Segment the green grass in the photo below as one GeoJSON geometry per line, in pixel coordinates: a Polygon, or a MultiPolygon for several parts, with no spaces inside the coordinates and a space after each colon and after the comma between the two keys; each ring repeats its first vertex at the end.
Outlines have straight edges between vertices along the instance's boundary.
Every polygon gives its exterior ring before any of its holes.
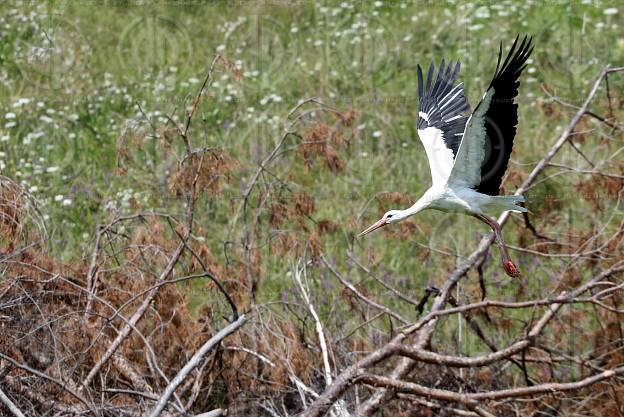
{"type": "MultiPolygon", "coordinates": [[[[426,158],[415,132],[417,109],[416,64],[427,65],[433,59],[462,60],[461,79],[473,108],[493,75],[500,40],[507,49],[518,32],[534,35],[536,48],[521,81],[518,133],[511,165],[515,172],[528,174],[570,119],[570,110],[544,111],[549,100],[541,88],[542,84],[568,102],[579,103],[604,65],[623,63],[622,10],[611,14],[616,2],[502,2],[395,2],[379,4],[349,0],[323,3],[238,2],[232,7],[223,2],[139,6],[116,2],[112,5],[63,2],[1,5],[0,17],[0,145],[2,174],[14,178],[38,200],[50,232],[50,249],[65,260],[78,259],[90,251],[96,225],[118,213],[132,213],[132,197],[144,208],[182,213],[178,202],[166,193],[168,161],[154,138],[133,149],[126,175],[117,175],[116,143],[120,135],[152,131],[137,102],[154,125],[163,125],[165,113],[181,119],[191,96],[195,94],[216,51],[241,67],[246,77],[241,83],[220,69],[210,92],[215,98],[203,101],[193,129],[195,146],[221,147],[241,163],[219,198],[201,198],[197,221],[205,230],[210,248],[220,262],[225,262],[224,239],[240,243],[241,225],[234,222],[243,187],[260,160],[277,144],[287,112],[301,99],[316,96],[337,109],[357,108],[359,137],[341,155],[348,165],[344,174],[336,175],[318,164],[307,171],[302,165],[292,137],[286,144],[287,152],[272,171],[295,190],[303,189],[316,200],[315,220],[330,219],[341,225],[337,231],[321,238],[323,252],[338,263],[349,280],[364,283],[388,305],[399,304],[355,268],[347,265],[347,249],[363,260],[374,250],[380,273],[388,273],[392,283],[418,299],[427,283],[440,284],[447,269],[471,252],[486,228],[467,217],[425,212],[415,220],[423,230],[404,240],[389,239],[380,233],[354,244],[352,235],[379,214],[374,200],[362,214],[366,202],[382,191],[400,191],[416,199],[431,183],[426,158]]],[[[577,177],[562,176],[542,183],[528,193],[536,227],[564,240],[573,229],[585,234],[594,222],[605,222],[614,212],[597,212],[576,193],[577,177]],[[554,213],[542,210],[546,197],[559,196],[561,208],[554,213]]],[[[262,248],[262,272],[259,301],[273,300],[294,287],[289,275],[291,257],[277,255],[268,244],[262,248]]],[[[525,296],[541,292],[566,261],[515,253],[524,271],[525,296]]],[[[345,314],[345,306],[340,304],[338,283],[319,268],[311,272],[319,284],[316,291],[328,321],[345,314]]],[[[493,294],[515,294],[519,284],[500,275],[497,249],[485,270],[493,294]]],[[[596,144],[610,133],[597,124],[582,148],[597,162],[606,159],[614,149],[596,144]]],[[[518,216],[504,232],[510,243],[517,244],[522,219],[518,216]]],[[[582,165],[579,155],[569,148],[556,158],[559,163],[582,165]]],[[[621,77],[611,78],[612,92],[622,91],[621,77]]],[[[292,223],[290,227],[305,241],[306,233],[292,223]]],[[[262,188],[276,182],[263,176],[262,188]]],[[[266,222],[260,226],[268,237],[270,229],[266,222]]],[[[465,287],[475,290],[474,278],[465,287]]],[[[407,316],[412,310],[401,306],[407,316]]]]}

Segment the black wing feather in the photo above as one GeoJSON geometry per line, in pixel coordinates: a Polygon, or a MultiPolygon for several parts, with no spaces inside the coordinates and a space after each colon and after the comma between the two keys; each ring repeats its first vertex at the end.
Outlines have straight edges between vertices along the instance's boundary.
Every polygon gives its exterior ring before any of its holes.
{"type": "Polygon", "coordinates": [[[490,195],[498,195],[501,182],[507,167],[511,152],[518,122],[517,105],[514,101],[518,94],[519,78],[533,49],[532,44],[532,39],[525,36],[518,47],[518,36],[501,67],[500,65],[502,56],[502,43],[500,48],[496,71],[488,89],[493,88],[495,91],[485,116],[486,135],[484,160],[481,166],[481,182],[475,189],[479,192],[490,195]]]}
{"type": "Polygon", "coordinates": [[[418,83],[419,111],[427,115],[426,119],[419,115],[417,126],[418,130],[433,127],[440,129],[443,133],[442,138],[447,148],[451,149],[455,158],[468,117],[463,114],[470,109],[461,84],[454,86],[457,77],[461,66],[458,61],[454,66],[451,61],[447,67],[443,58],[434,82],[435,65],[432,61],[429,67],[426,80],[423,80],[423,71],[419,64],[417,68],[418,83]]]}

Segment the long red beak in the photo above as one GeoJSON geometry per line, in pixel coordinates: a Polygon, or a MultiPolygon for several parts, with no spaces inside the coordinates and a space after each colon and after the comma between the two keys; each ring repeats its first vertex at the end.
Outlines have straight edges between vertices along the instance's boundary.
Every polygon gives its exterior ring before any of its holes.
{"type": "Polygon", "coordinates": [[[363,236],[372,232],[377,229],[387,225],[386,221],[383,218],[378,221],[360,233],[357,237],[359,238],[363,236]]]}

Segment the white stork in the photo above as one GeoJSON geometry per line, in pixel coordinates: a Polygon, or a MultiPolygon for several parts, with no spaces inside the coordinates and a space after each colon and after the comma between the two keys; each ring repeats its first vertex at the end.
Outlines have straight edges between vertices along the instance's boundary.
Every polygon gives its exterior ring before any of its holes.
{"type": "Polygon", "coordinates": [[[514,101],[518,94],[519,78],[533,49],[531,40],[525,37],[518,46],[519,35],[501,66],[502,48],[501,44],[495,74],[481,101],[469,117],[464,114],[470,109],[461,84],[453,86],[460,70],[460,63],[446,67],[443,59],[434,81],[435,64],[431,63],[424,84],[422,69],[418,65],[419,117],[417,127],[419,136],[428,158],[433,184],[415,204],[404,210],[390,210],[381,219],[362,232],[359,237],[389,224],[403,220],[425,209],[435,209],[447,212],[458,212],[471,215],[482,221],[493,229],[501,253],[504,269],[510,277],[520,277],[520,272],[508,255],[499,224],[485,213],[506,211],[523,212],[528,210],[517,203],[525,202],[521,195],[499,196],[499,188],[509,160],[518,121],[517,106],[514,101]]]}

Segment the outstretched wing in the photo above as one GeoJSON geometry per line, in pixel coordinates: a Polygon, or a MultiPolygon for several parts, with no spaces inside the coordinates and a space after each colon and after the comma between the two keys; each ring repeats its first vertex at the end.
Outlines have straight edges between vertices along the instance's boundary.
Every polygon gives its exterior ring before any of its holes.
{"type": "Polygon", "coordinates": [[[518,106],[514,101],[518,94],[519,77],[526,66],[526,62],[533,49],[531,41],[526,35],[518,47],[518,36],[501,67],[502,49],[501,45],[495,75],[482,100],[475,109],[468,122],[448,182],[456,185],[473,188],[479,192],[490,195],[498,195],[503,175],[506,171],[512,148],[518,121],[517,110],[518,106]]]}
{"type": "Polygon", "coordinates": [[[470,109],[461,84],[453,86],[460,70],[460,65],[458,61],[454,66],[450,62],[447,68],[442,59],[437,75],[434,81],[435,67],[433,61],[429,67],[425,85],[421,66],[417,67],[418,75],[419,117],[417,126],[418,134],[427,155],[431,172],[433,185],[444,185],[448,180],[466,123],[467,117],[462,114],[470,109]]]}

